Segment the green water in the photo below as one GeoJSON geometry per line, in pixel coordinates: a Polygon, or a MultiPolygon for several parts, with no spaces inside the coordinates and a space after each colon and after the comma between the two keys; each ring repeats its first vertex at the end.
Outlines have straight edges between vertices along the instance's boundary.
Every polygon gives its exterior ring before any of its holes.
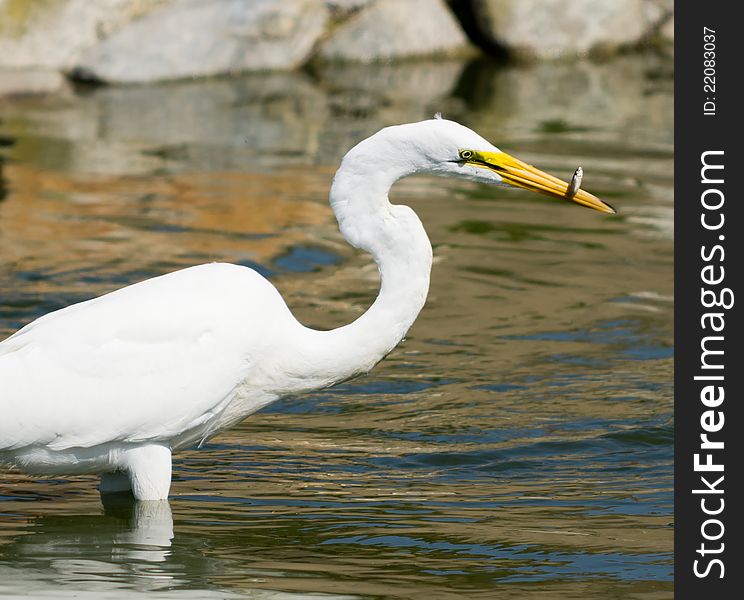
{"type": "Polygon", "coordinates": [[[377,272],[369,258],[344,244],[326,201],[332,172],[348,147],[385,125],[429,118],[436,111],[472,127],[501,148],[565,179],[581,164],[585,188],[619,208],[615,218],[526,192],[421,176],[398,183],[390,198],[419,212],[435,248],[430,300],[405,341],[368,376],[321,393],[280,401],[197,449],[176,455],[170,506],[101,506],[94,477],[39,479],[4,472],[0,478],[0,596],[108,598],[154,597],[291,599],[302,598],[669,598],[672,594],[672,109],[672,61],[647,54],[607,60],[504,68],[487,62],[439,61],[375,67],[329,67],[298,74],[271,74],[143,87],[77,88],[46,98],[20,97],[0,101],[0,337],[53,309],[183,266],[220,259],[253,267],[272,279],[302,321],[316,327],[338,327],[362,313],[377,293],[377,272]]]}

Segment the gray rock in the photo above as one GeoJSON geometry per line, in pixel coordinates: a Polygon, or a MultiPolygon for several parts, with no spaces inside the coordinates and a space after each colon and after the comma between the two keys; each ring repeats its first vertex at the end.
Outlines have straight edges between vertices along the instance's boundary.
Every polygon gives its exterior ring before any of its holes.
{"type": "Polygon", "coordinates": [[[566,55],[583,54],[596,48],[609,49],[638,43],[648,32],[651,25],[648,19],[661,18],[662,7],[643,0],[533,0],[471,0],[478,24],[483,34],[490,40],[517,54],[542,58],[554,58],[566,55]]]}
{"type": "Polygon", "coordinates": [[[86,53],[76,66],[76,72],[84,76],[109,82],[143,82],[178,79],[259,70],[290,69],[304,62],[325,29],[329,12],[322,0],[174,0],[125,25],[86,53]]]}
{"type": "Polygon", "coordinates": [[[0,0],[0,66],[17,69],[27,68],[38,69],[64,69],[73,67],[84,51],[98,43],[101,38],[109,34],[134,18],[161,4],[165,0],[84,0],[56,0],[52,2],[40,2],[33,0],[0,0]]]}
{"type": "Polygon", "coordinates": [[[340,25],[322,45],[319,52],[321,58],[328,60],[371,62],[409,57],[457,53],[468,46],[467,38],[443,0],[379,0],[364,8],[340,25]]]}

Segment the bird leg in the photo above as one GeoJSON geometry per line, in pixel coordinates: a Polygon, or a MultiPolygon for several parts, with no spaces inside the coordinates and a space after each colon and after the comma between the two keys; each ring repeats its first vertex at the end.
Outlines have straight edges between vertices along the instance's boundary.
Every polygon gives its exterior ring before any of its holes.
{"type": "MultiPolygon", "coordinates": [[[[125,475],[129,482],[129,488],[136,500],[167,500],[171,481],[171,452],[169,447],[159,444],[150,444],[124,449],[117,455],[116,465],[120,470],[109,478],[112,483],[119,481],[117,474],[125,475]]],[[[101,482],[103,487],[106,474],[101,482]]]]}

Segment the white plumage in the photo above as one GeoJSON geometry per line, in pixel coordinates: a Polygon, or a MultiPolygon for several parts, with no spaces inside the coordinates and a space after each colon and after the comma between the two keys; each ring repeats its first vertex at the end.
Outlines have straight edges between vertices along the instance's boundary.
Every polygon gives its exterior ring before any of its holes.
{"type": "MultiPolygon", "coordinates": [[[[43,316],[0,343],[0,462],[28,472],[50,474],[101,473],[101,492],[131,489],[138,500],[166,499],[170,485],[171,451],[201,442],[282,396],[329,386],[369,370],[400,342],[425,303],[431,266],[431,245],[419,220],[409,207],[390,205],[386,192],[398,178],[421,171],[464,177],[488,183],[508,183],[563,197],[568,185],[506,155],[467,128],[447,120],[438,119],[384,129],[348,152],[332,183],[331,203],[343,234],[352,245],[372,253],[381,272],[381,292],[372,307],[352,324],[327,332],[306,328],[295,319],[274,286],[250,268],[227,264],[200,265],[144,281],[43,316]],[[461,149],[471,149],[464,161],[461,149]]],[[[572,200],[608,212],[612,209],[581,189],[572,200]]]]}

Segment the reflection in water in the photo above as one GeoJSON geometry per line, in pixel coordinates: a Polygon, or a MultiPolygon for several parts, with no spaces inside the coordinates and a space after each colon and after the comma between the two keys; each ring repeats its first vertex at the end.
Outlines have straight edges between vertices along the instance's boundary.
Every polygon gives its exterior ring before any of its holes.
{"type": "Polygon", "coordinates": [[[194,263],[223,260],[252,266],[272,279],[303,323],[324,329],[349,322],[367,308],[379,285],[376,268],[342,241],[326,201],[330,179],[344,151],[386,124],[424,119],[439,110],[478,131],[504,149],[566,179],[581,164],[585,187],[621,209],[612,219],[517,190],[491,190],[459,181],[412,177],[393,189],[392,200],[416,208],[434,244],[435,262],[429,301],[406,341],[369,375],[334,389],[276,403],[202,447],[175,456],[172,509],[124,506],[101,509],[92,478],[41,480],[5,473],[0,484],[0,594],[61,596],[60,589],[98,598],[155,592],[181,597],[288,597],[492,598],[496,595],[542,598],[654,598],[671,596],[672,504],[672,89],[671,62],[659,56],[625,56],[604,62],[546,63],[521,68],[455,61],[362,67],[316,66],[314,71],[146,86],[89,88],[53,97],[0,102],[0,178],[0,335],[6,335],[40,314],[147,277],[194,263]]]}
{"type": "MultiPolygon", "coordinates": [[[[169,502],[148,502],[136,503],[128,496],[121,495],[105,498],[103,514],[82,515],[78,514],[47,515],[36,518],[27,533],[7,540],[0,548],[0,597],[15,595],[20,598],[53,597],[125,598],[172,590],[184,598],[255,598],[259,600],[293,600],[303,598],[350,599],[354,596],[302,594],[287,593],[257,589],[243,595],[219,587],[194,590],[189,588],[195,578],[217,576],[226,569],[219,559],[206,556],[204,545],[193,535],[186,535],[173,547],[173,520],[169,502]]],[[[245,571],[246,578],[261,583],[260,573],[245,571]]]]}
{"type": "Polygon", "coordinates": [[[130,560],[140,560],[150,562],[161,562],[167,559],[173,536],[173,521],[169,502],[131,502],[127,495],[123,506],[112,505],[117,499],[117,495],[109,497],[102,497],[107,514],[114,514],[123,512],[122,517],[128,520],[129,529],[113,536],[113,543],[115,548],[112,552],[112,556],[123,561],[130,560]]]}
{"type": "MultiPolygon", "coordinates": [[[[107,506],[104,515],[45,515],[34,520],[30,534],[16,537],[10,544],[3,546],[3,555],[12,557],[23,567],[34,572],[50,585],[61,585],[72,591],[82,581],[92,585],[86,585],[83,591],[96,591],[95,583],[102,580],[104,589],[117,580],[124,582],[140,579],[147,589],[166,588],[179,581],[175,569],[161,565],[171,556],[170,546],[173,535],[173,524],[170,507],[167,502],[135,503],[128,499],[119,505],[107,506]]],[[[16,582],[19,573],[5,579],[7,583],[16,582]]]]}

